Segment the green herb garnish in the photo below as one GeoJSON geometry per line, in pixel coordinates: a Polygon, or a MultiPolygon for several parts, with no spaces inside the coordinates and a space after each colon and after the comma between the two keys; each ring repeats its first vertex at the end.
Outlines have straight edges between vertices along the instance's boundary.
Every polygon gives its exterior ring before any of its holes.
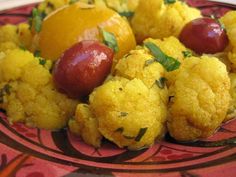
{"type": "Polygon", "coordinates": [[[40,11],[36,8],[33,8],[32,12],[32,16],[29,20],[29,22],[31,26],[31,28],[33,27],[38,34],[41,30],[43,20],[46,16],[46,13],[44,11],[40,11]]]}
{"type": "Polygon", "coordinates": [[[126,112],[120,112],[119,118],[120,117],[124,117],[128,115],[128,113],[126,112]]]}
{"type": "Polygon", "coordinates": [[[167,4],[172,4],[176,2],[176,0],[164,0],[164,3],[167,4]]]}
{"type": "Polygon", "coordinates": [[[150,50],[152,54],[155,58],[156,61],[163,65],[163,66],[168,72],[171,71],[178,69],[181,63],[177,60],[171,57],[164,54],[159,47],[154,44],[155,43],[150,42],[146,42],[144,45],[150,50]]]}
{"type": "Polygon", "coordinates": [[[137,141],[138,143],[145,134],[148,128],[146,127],[147,128],[142,128],[140,129],[138,134],[135,139],[136,143],[137,141]]]}
{"type": "Polygon", "coordinates": [[[40,57],[41,56],[41,52],[38,50],[37,49],[34,53],[35,58],[36,57],[40,57]]]}
{"type": "Polygon", "coordinates": [[[121,127],[117,129],[113,132],[116,132],[123,133],[124,129],[125,128],[121,127]]]}
{"type": "Polygon", "coordinates": [[[118,13],[122,16],[124,16],[128,18],[132,17],[134,14],[134,12],[129,11],[123,11],[125,12],[120,12],[118,13]]]}
{"type": "Polygon", "coordinates": [[[70,0],[69,3],[69,4],[73,4],[79,1],[77,0],[70,0]]]}
{"type": "Polygon", "coordinates": [[[117,53],[119,51],[118,44],[116,38],[113,33],[108,32],[103,29],[101,29],[101,32],[103,37],[103,41],[106,45],[112,49],[117,53]]]}
{"type": "Polygon", "coordinates": [[[4,96],[7,95],[5,94],[10,95],[10,90],[12,87],[8,84],[7,84],[3,86],[4,87],[0,89],[0,103],[3,103],[4,101],[4,96]]]}
{"type": "Polygon", "coordinates": [[[164,77],[162,77],[158,80],[156,80],[156,82],[157,86],[161,89],[164,89],[165,87],[165,82],[168,80],[164,77]]]}
{"type": "Polygon", "coordinates": [[[146,60],[144,66],[145,67],[149,66],[150,65],[155,62],[155,59],[148,59],[150,60],[146,60]]]}
{"type": "Polygon", "coordinates": [[[187,50],[188,51],[182,51],[183,56],[186,58],[191,57],[192,56],[192,52],[187,50]]]}

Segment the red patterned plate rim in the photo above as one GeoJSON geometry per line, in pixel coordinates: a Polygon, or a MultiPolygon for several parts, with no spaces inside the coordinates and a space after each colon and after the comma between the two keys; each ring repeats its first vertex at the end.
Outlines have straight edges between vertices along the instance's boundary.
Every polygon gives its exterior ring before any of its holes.
{"type": "MultiPolygon", "coordinates": [[[[9,125],[4,113],[0,112],[0,147],[2,150],[0,154],[0,176],[33,177],[55,177],[62,176],[66,177],[81,176],[145,176],[182,177],[221,176],[234,177],[236,173],[236,119],[228,123],[223,125],[216,134],[209,138],[195,143],[183,144],[176,142],[167,135],[164,141],[155,143],[154,147],[137,151],[129,151],[125,149],[120,149],[110,142],[105,142],[101,149],[95,149],[85,144],[79,139],[70,134],[65,130],[54,132],[36,129],[28,128],[21,124],[9,125]]],[[[236,8],[232,6],[224,6],[212,3],[202,0],[187,0],[190,5],[200,8],[203,14],[209,16],[212,14],[216,16],[222,16],[226,11],[236,8]]],[[[24,21],[29,15],[33,6],[31,5],[20,8],[10,10],[0,14],[0,25],[8,23],[18,23],[24,21]]]]}

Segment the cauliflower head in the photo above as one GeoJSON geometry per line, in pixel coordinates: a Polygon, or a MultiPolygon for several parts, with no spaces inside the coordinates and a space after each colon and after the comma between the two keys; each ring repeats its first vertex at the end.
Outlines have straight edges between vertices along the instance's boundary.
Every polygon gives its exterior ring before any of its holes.
{"type": "Polygon", "coordinates": [[[51,74],[46,68],[39,63],[39,59],[34,57],[30,52],[19,49],[15,49],[13,50],[8,50],[5,54],[1,55],[0,64],[0,74],[1,102],[0,107],[6,110],[9,121],[13,123],[16,122],[23,122],[28,126],[41,128],[53,130],[62,128],[66,125],[69,118],[72,117],[76,106],[77,102],[68,98],[64,94],[58,93],[54,87],[51,74]]]}
{"type": "Polygon", "coordinates": [[[225,118],[228,109],[230,98],[229,90],[230,88],[230,82],[226,68],[226,66],[216,58],[212,57],[204,56],[200,58],[194,57],[187,59],[183,62],[181,67],[176,77],[175,83],[171,85],[170,89],[174,94],[171,100],[169,110],[169,114],[167,124],[170,135],[177,140],[184,141],[189,141],[196,140],[200,138],[204,138],[210,136],[220,125],[225,118]]]}
{"type": "Polygon", "coordinates": [[[149,37],[162,39],[166,37],[173,36],[177,37],[185,24],[194,19],[201,17],[201,14],[199,10],[190,7],[185,3],[178,1],[174,3],[169,4],[165,4],[163,0],[140,0],[137,8],[136,8],[134,16],[131,22],[132,27],[138,43],[142,42],[144,39],[149,37]]]}
{"type": "Polygon", "coordinates": [[[156,89],[149,89],[140,79],[136,79],[130,80],[120,77],[116,77],[108,81],[104,84],[96,89],[90,96],[90,101],[91,109],[98,121],[98,128],[101,133],[104,137],[118,145],[120,147],[127,147],[132,150],[150,146],[158,136],[162,136],[164,127],[163,115],[160,115],[164,112],[160,110],[161,99],[156,89]]]}
{"type": "Polygon", "coordinates": [[[18,25],[13,25],[9,24],[1,26],[0,29],[0,52],[4,52],[7,50],[15,49],[20,47],[21,48],[25,48],[29,49],[30,48],[33,36],[32,35],[29,26],[30,25],[26,23],[22,23],[18,25]]]}
{"type": "Polygon", "coordinates": [[[235,22],[236,15],[236,11],[228,11],[224,16],[220,18],[220,20],[224,25],[227,33],[228,39],[229,37],[230,44],[232,48],[228,53],[228,58],[231,63],[232,63],[232,67],[235,71],[236,67],[236,20],[235,22]]]}
{"type": "Polygon", "coordinates": [[[98,121],[94,116],[90,110],[89,105],[85,104],[78,104],[77,109],[76,107],[75,117],[74,119],[70,119],[69,124],[68,123],[70,131],[76,135],[80,135],[84,141],[84,142],[97,148],[100,147],[102,138],[102,136],[98,129],[98,121]]]}

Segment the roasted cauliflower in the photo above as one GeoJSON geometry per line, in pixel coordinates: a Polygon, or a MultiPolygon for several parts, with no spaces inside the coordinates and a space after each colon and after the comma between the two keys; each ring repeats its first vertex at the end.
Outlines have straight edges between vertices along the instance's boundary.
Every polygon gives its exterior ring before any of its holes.
{"type": "Polygon", "coordinates": [[[76,135],[80,135],[86,143],[93,146],[97,148],[100,147],[101,143],[102,137],[101,133],[98,130],[98,120],[92,114],[90,110],[89,105],[85,104],[78,104],[77,109],[76,107],[75,117],[74,119],[70,119],[69,124],[68,123],[70,131],[76,135]]]}
{"type": "Polygon", "coordinates": [[[192,20],[196,18],[201,17],[200,11],[194,8],[189,7],[188,5],[183,2],[177,1],[172,3],[166,4],[164,0],[140,0],[137,8],[135,12],[134,16],[131,22],[134,33],[136,37],[138,43],[142,42],[144,39],[149,37],[162,39],[166,37],[173,36],[177,37],[185,24],[192,20]]]}
{"type": "Polygon", "coordinates": [[[6,54],[2,53],[0,61],[0,74],[1,102],[0,107],[6,110],[8,118],[11,123],[18,122],[23,122],[28,126],[41,128],[53,130],[62,128],[66,125],[69,118],[72,117],[76,106],[77,102],[68,98],[64,94],[58,93],[54,87],[52,80],[52,77],[48,69],[40,64],[40,59],[33,56],[30,52],[19,49],[13,49],[15,50],[10,50],[5,53],[6,54]]]}
{"type": "Polygon", "coordinates": [[[9,24],[1,26],[0,29],[0,52],[4,52],[9,49],[21,48],[25,48],[29,49],[31,45],[32,40],[32,36],[31,32],[27,23],[22,23],[18,25],[13,25],[9,24]]]}
{"type": "Polygon", "coordinates": [[[130,149],[138,149],[152,145],[157,137],[163,135],[164,127],[162,111],[160,111],[162,102],[160,96],[158,92],[155,88],[149,89],[140,79],[136,79],[129,80],[124,78],[118,77],[120,78],[114,78],[99,87],[92,93],[90,97],[90,101],[91,109],[98,121],[98,128],[101,133],[104,137],[118,145],[120,147],[127,147],[130,149]]]}
{"type": "Polygon", "coordinates": [[[235,21],[236,15],[236,11],[230,11],[227,13],[220,19],[221,23],[223,23],[225,27],[230,43],[231,50],[228,53],[228,58],[232,64],[232,69],[235,70],[236,68],[236,19],[235,21]]]}
{"type": "Polygon", "coordinates": [[[177,75],[174,84],[170,88],[170,92],[173,93],[169,107],[169,113],[167,126],[171,136],[177,140],[184,141],[190,141],[208,137],[210,135],[218,128],[225,118],[228,109],[230,98],[229,89],[230,91],[230,80],[225,65],[216,58],[204,56],[200,58],[192,57],[187,59],[183,62],[181,67],[177,75]]]}

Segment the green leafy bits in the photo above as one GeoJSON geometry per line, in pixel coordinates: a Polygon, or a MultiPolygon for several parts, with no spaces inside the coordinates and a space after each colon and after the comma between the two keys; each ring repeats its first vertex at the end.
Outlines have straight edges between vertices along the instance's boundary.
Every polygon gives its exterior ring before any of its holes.
{"type": "Polygon", "coordinates": [[[148,128],[146,127],[147,128],[142,128],[140,129],[138,134],[134,140],[137,142],[139,142],[145,134],[148,128]]]}
{"type": "Polygon", "coordinates": [[[182,51],[184,57],[187,58],[192,56],[192,52],[190,51],[182,51]]]}
{"type": "Polygon", "coordinates": [[[120,112],[119,118],[120,117],[124,117],[128,115],[128,113],[126,112],[120,112]]]}
{"type": "Polygon", "coordinates": [[[164,0],[164,3],[167,4],[172,4],[176,2],[176,0],[164,0]]]}
{"type": "Polygon", "coordinates": [[[69,4],[73,4],[79,1],[80,0],[70,0],[69,3],[69,4]]]}
{"type": "Polygon", "coordinates": [[[161,89],[164,89],[165,87],[165,82],[168,80],[164,77],[162,77],[158,80],[156,80],[156,82],[157,86],[161,89]]]}
{"type": "Polygon", "coordinates": [[[148,67],[150,65],[155,62],[155,59],[148,59],[150,60],[146,60],[144,66],[144,67],[148,67]]]}
{"type": "Polygon", "coordinates": [[[128,11],[122,11],[124,12],[119,12],[120,15],[128,18],[132,17],[134,14],[134,12],[128,11]]]}
{"type": "Polygon", "coordinates": [[[4,96],[7,95],[5,94],[10,95],[10,90],[12,87],[8,84],[7,84],[3,86],[4,87],[0,89],[0,103],[3,103],[4,101],[4,96]]]}
{"type": "Polygon", "coordinates": [[[125,128],[121,127],[117,129],[113,132],[116,132],[123,133],[124,129],[125,128]]]}
{"type": "Polygon", "coordinates": [[[104,44],[105,44],[112,49],[117,53],[119,50],[119,49],[118,45],[117,40],[114,34],[106,31],[104,29],[100,29],[103,37],[103,40],[104,44]]]}
{"type": "Polygon", "coordinates": [[[169,72],[175,70],[179,68],[181,63],[177,60],[163,53],[161,49],[153,43],[151,42],[146,42],[144,45],[147,47],[155,58],[155,60],[161,64],[162,64],[163,67],[169,72]]]}
{"type": "Polygon", "coordinates": [[[33,8],[32,12],[32,16],[29,20],[30,25],[31,23],[31,28],[36,29],[34,30],[38,33],[41,31],[43,19],[46,17],[46,13],[44,11],[40,11],[36,8],[33,8]]]}

